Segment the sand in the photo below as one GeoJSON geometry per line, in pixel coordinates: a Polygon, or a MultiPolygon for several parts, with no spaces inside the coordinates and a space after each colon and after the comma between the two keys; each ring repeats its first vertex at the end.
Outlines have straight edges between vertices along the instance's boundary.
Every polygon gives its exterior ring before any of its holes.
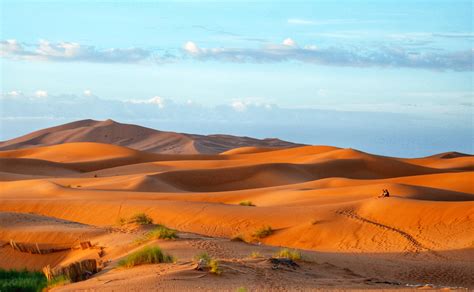
{"type": "Polygon", "coordinates": [[[88,142],[80,142],[0,151],[0,241],[4,243],[0,249],[0,267],[39,269],[46,264],[59,265],[83,258],[99,257],[96,251],[74,250],[47,255],[32,255],[13,250],[6,243],[11,240],[28,243],[74,245],[83,240],[89,240],[105,248],[106,254],[100,259],[110,262],[105,270],[89,280],[65,286],[58,290],[95,289],[106,291],[163,289],[170,290],[214,289],[233,291],[240,287],[257,290],[354,289],[382,289],[419,288],[406,285],[434,284],[438,289],[445,286],[474,288],[474,157],[458,153],[445,153],[430,157],[410,159],[379,156],[355,150],[324,146],[307,146],[284,149],[246,147],[212,155],[183,155],[150,153],[116,145],[88,142]],[[117,261],[140,246],[133,243],[145,231],[141,229],[126,232],[117,228],[119,219],[129,217],[138,212],[145,212],[157,223],[179,230],[181,238],[173,241],[158,240],[143,244],[158,245],[179,259],[176,263],[144,266],[125,270],[115,268],[117,261]],[[301,249],[307,260],[295,271],[273,270],[267,260],[280,246],[301,249]],[[224,273],[220,276],[193,270],[193,256],[203,249],[221,261],[224,273]],[[252,234],[263,226],[271,226],[275,231],[272,235],[258,240],[252,239],[252,234]],[[377,198],[383,188],[390,191],[390,198],[377,198]],[[249,243],[229,241],[239,234],[249,243]],[[255,259],[248,256],[254,250],[265,256],[255,259]],[[255,206],[240,206],[241,201],[251,201],[255,206]]]}
{"type": "Polygon", "coordinates": [[[200,135],[161,131],[136,125],[119,123],[112,120],[99,121],[88,119],[73,122],[62,125],[44,129],[13,139],[6,141],[0,142],[0,150],[10,150],[40,146],[48,146],[76,142],[96,142],[117,145],[153,153],[182,154],[216,154],[236,148],[248,146],[253,147],[278,148],[300,146],[302,145],[273,138],[261,139],[257,139],[249,137],[241,137],[229,135],[200,135]]]}

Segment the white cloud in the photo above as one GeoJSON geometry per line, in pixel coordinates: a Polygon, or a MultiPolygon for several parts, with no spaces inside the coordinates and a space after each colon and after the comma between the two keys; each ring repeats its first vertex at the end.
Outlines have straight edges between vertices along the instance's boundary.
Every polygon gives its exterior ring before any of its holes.
{"type": "Polygon", "coordinates": [[[129,100],[128,102],[135,104],[149,104],[158,105],[159,108],[164,108],[165,106],[165,99],[159,96],[155,96],[151,98],[146,100],[129,100]]]}
{"type": "Polygon", "coordinates": [[[185,43],[184,47],[183,47],[186,52],[193,54],[198,54],[202,51],[201,50],[194,42],[190,41],[189,41],[185,43]]]}
{"type": "Polygon", "coordinates": [[[331,66],[364,67],[377,67],[410,68],[434,70],[473,71],[472,61],[474,57],[473,49],[451,52],[442,50],[434,51],[426,51],[398,46],[383,46],[366,48],[352,47],[320,47],[313,45],[306,45],[302,47],[298,47],[293,39],[288,38],[283,41],[283,45],[279,44],[272,44],[257,48],[202,48],[193,42],[186,43],[184,47],[189,56],[203,61],[212,60],[239,63],[267,63],[293,61],[331,66]]]}
{"type": "Polygon", "coordinates": [[[35,96],[38,97],[48,97],[48,92],[44,90],[38,90],[35,92],[35,96]]]}
{"type": "Polygon", "coordinates": [[[2,56],[14,59],[37,61],[43,61],[70,62],[75,61],[105,63],[136,63],[146,60],[151,56],[151,52],[147,50],[139,48],[118,48],[98,49],[93,46],[82,45],[74,42],[62,42],[54,43],[44,40],[40,40],[38,44],[34,47],[28,46],[23,46],[16,40],[0,41],[0,56],[2,56]]]}
{"type": "Polygon", "coordinates": [[[282,44],[286,46],[293,47],[297,47],[297,43],[292,39],[291,38],[287,38],[283,40],[282,44]]]}
{"type": "Polygon", "coordinates": [[[14,91],[11,91],[7,93],[6,94],[6,95],[14,97],[22,95],[22,92],[17,90],[12,90],[14,91]]]}
{"type": "Polygon", "coordinates": [[[241,101],[235,101],[231,103],[232,108],[236,111],[241,112],[245,111],[247,108],[247,104],[245,102],[241,101]]]}
{"type": "Polygon", "coordinates": [[[23,49],[22,47],[16,40],[12,39],[11,40],[7,40],[3,41],[0,42],[0,56],[7,56],[11,54],[15,54],[22,51],[23,49]]]}
{"type": "Polygon", "coordinates": [[[86,96],[92,96],[92,91],[88,89],[87,89],[83,91],[83,94],[86,96]]]}

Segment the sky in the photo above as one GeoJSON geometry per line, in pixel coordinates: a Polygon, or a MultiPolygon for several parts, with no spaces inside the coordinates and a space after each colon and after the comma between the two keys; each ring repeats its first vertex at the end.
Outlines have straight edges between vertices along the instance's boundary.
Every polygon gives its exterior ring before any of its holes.
{"type": "Polygon", "coordinates": [[[98,119],[113,118],[119,121],[137,123],[164,130],[187,131],[206,134],[219,132],[260,137],[277,137],[310,144],[333,144],[389,155],[415,156],[447,151],[473,152],[473,58],[472,1],[260,1],[256,2],[150,1],[1,1],[0,53],[0,139],[9,139],[39,128],[86,117],[98,119]]]}

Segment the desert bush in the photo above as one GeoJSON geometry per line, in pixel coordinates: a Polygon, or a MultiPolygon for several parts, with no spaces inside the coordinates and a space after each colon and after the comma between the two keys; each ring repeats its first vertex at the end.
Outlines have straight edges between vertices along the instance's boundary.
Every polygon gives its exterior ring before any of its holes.
{"type": "Polygon", "coordinates": [[[250,201],[243,201],[239,203],[239,205],[244,206],[256,206],[250,201]]]}
{"type": "Polygon", "coordinates": [[[57,276],[48,281],[48,288],[52,288],[66,285],[67,284],[71,283],[71,280],[65,275],[59,275],[61,276],[57,276]]]}
{"type": "Polygon", "coordinates": [[[236,289],[236,292],[247,292],[248,290],[244,287],[240,287],[236,289]]]}
{"type": "Polygon", "coordinates": [[[258,239],[264,238],[271,235],[274,231],[270,226],[264,226],[258,229],[254,232],[253,237],[257,238],[258,239]]]}
{"type": "Polygon", "coordinates": [[[170,229],[165,226],[160,225],[160,226],[155,228],[149,232],[145,235],[148,239],[174,239],[178,238],[178,236],[175,230],[170,229]]]}
{"type": "Polygon", "coordinates": [[[0,269],[0,291],[43,291],[41,290],[47,286],[47,280],[43,273],[37,272],[32,272],[25,270],[21,271],[11,270],[6,270],[0,269]]]}
{"type": "Polygon", "coordinates": [[[201,252],[203,253],[200,253],[193,258],[197,261],[201,260],[201,259],[207,263],[211,260],[211,258],[208,253],[205,252],[201,252]]]}
{"type": "Polygon", "coordinates": [[[259,258],[263,257],[259,252],[255,251],[253,251],[250,255],[251,258],[259,258]]]}
{"type": "Polygon", "coordinates": [[[199,262],[200,261],[202,260],[204,263],[205,267],[209,268],[209,272],[213,273],[217,275],[220,275],[222,272],[219,266],[219,262],[211,257],[210,255],[205,252],[202,252],[194,257],[195,260],[199,262]]]}
{"type": "Polygon", "coordinates": [[[144,213],[138,213],[134,215],[128,220],[128,223],[136,223],[140,225],[146,225],[151,224],[153,223],[153,219],[146,214],[144,213]]]}
{"type": "Polygon", "coordinates": [[[211,258],[208,264],[209,269],[210,272],[216,274],[216,275],[220,275],[222,271],[221,270],[219,266],[219,264],[217,260],[211,258]]]}
{"type": "Polygon", "coordinates": [[[128,268],[133,267],[138,265],[160,263],[169,263],[174,261],[174,258],[170,255],[164,253],[159,247],[155,246],[156,247],[146,247],[139,250],[127,256],[126,258],[119,261],[118,265],[121,267],[128,268]]]}
{"type": "Polygon", "coordinates": [[[165,226],[159,225],[159,226],[146,233],[146,234],[136,240],[135,239],[135,243],[140,244],[150,240],[161,239],[173,240],[177,238],[178,238],[178,236],[175,230],[170,229],[165,226]]]}
{"type": "Polygon", "coordinates": [[[293,250],[286,248],[282,248],[284,249],[280,249],[275,255],[275,257],[287,258],[293,260],[301,260],[302,258],[302,257],[301,253],[297,250],[293,250]]]}

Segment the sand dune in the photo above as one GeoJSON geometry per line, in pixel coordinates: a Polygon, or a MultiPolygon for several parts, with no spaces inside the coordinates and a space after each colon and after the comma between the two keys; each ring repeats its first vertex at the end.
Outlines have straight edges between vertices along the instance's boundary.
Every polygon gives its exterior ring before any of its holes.
{"type": "Polygon", "coordinates": [[[228,135],[199,135],[160,131],[135,125],[118,123],[112,120],[101,121],[89,120],[82,120],[34,132],[24,136],[6,141],[0,142],[0,150],[8,150],[44,146],[56,145],[65,143],[80,142],[94,142],[118,145],[134,149],[155,153],[182,154],[215,154],[236,148],[245,146],[278,148],[299,146],[297,144],[277,139],[265,139],[261,140],[248,137],[240,137],[228,135]]]}
{"type": "MultiPolygon", "coordinates": [[[[265,252],[269,245],[300,248],[317,257],[322,257],[341,268],[330,272],[328,278],[343,273],[342,278],[349,283],[350,277],[340,271],[347,267],[358,272],[361,288],[369,287],[362,279],[381,275],[380,270],[369,268],[373,264],[396,280],[408,282],[423,278],[441,284],[455,284],[474,287],[474,281],[463,279],[472,264],[474,233],[474,157],[457,153],[446,153],[430,157],[407,159],[374,155],[351,149],[322,146],[307,146],[284,149],[249,147],[227,151],[218,155],[182,155],[149,153],[111,144],[83,142],[0,151],[0,241],[5,243],[12,239],[19,242],[47,244],[64,243],[73,244],[86,238],[106,247],[105,259],[115,262],[136,247],[132,244],[140,231],[127,232],[117,231],[117,222],[138,212],[145,212],[157,222],[179,230],[187,236],[191,233],[220,238],[219,243],[239,234],[249,241],[255,241],[251,234],[263,226],[270,226],[275,230],[272,235],[257,240],[261,245],[239,243],[237,250],[259,249],[265,252]],[[443,277],[422,272],[421,265],[443,271],[443,277]],[[377,198],[382,189],[389,189],[391,197],[377,198]],[[241,201],[251,201],[255,206],[240,206],[241,201]],[[411,273],[402,272],[401,267],[406,267],[411,273]],[[343,260],[353,255],[355,260],[343,260]]],[[[88,251],[71,251],[48,255],[27,256],[4,245],[0,250],[1,256],[14,264],[0,263],[0,267],[15,267],[26,266],[37,269],[46,264],[62,264],[93,255],[88,251]]],[[[181,244],[193,245],[195,241],[182,240],[168,245],[185,259],[180,264],[170,267],[170,273],[180,277],[194,273],[180,271],[199,249],[186,249],[181,244]]],[[[252,263],[235,264],[242,255],[218,251],[217,255],[227,264],[227,273],[233,269],[255,269],[252,263]]],[[[213,250],[215,238],[200,238],[204,250],[213,250]]],[[[104,273],[113,279],[118,274],[111,269],[104,273]]],[[[96,287],[92,279],[80,287],[96,287]]],[[[143,287],[151,287],[157,282],[151,281],[143,287]]],[[[302,272],[300,281],[308,280],[302,272]]]]}

